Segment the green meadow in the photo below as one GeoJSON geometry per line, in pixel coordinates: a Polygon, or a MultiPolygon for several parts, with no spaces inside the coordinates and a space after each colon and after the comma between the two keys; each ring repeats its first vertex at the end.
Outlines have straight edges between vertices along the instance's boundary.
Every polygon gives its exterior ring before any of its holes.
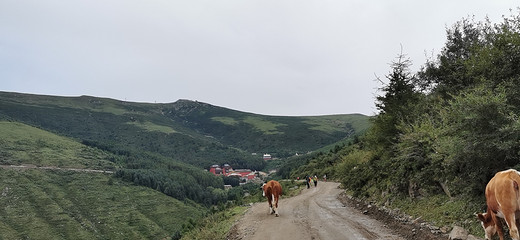
{"type": "Polygon", "coordinates": [[[137,186],[120,180],[104,173],[82,173],[59,170],[42,170],[38,169],[18,170],[0,168],[0,237],[4,239],[168,239],[176,232],[181,230],[181,226],[189,219],[200,219],[205,213],[205,209],[189,202],[182,202],[149,188],[137,186]]]}
{"type": "Polygon", "coordinates": [[[21,123],[4,121],[0,121],[0,145],[3,145],[0,149],[0,164],[5,165],[9,165],[32,164],[38,166],[53,166],[63,168],[84,168],[110,170],[115,168],[115,164],[109,161],[111,154],[95,148],[88,147],[76,141],[21,123]]]}

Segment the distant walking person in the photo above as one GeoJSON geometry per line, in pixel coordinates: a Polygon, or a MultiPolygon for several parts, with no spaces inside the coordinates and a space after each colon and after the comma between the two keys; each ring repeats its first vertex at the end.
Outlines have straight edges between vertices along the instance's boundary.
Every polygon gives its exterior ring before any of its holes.
{"type": "Polygon", "coordinates": [[[323,177],[323,179],[326,183],[327,179],[326,173],[323,177]]]}
{"type": "Polygon", "coordinates": [[[316,188],[317,186],[318,179],[316,175],[315,175],[313,179],[314,185],[316,188]]]}
{"type": "Polygon", "coordinates": [[[308,175],[306,177],[305,175],[305,180],[307,185],[307,189],[311,188],[310,187],[310,183],[311,179],[308,175]]]}

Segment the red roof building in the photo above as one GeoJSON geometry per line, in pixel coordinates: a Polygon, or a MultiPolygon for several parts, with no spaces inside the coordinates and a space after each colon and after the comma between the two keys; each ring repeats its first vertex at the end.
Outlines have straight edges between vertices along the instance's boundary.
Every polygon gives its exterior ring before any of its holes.
{"type": "Polygon", "coordinates": [[[239,169],[233,170],[233,169],[229,164],[225,164],[221,167],[218,165],[212,165],[209,170],[209,172],[213,173],[215,175],[221,175],[229,177],[236,177],[241,179],[250,180],[255,178],[256,177],[256,173],[249,169],[239,169]]]}
{"type": "Polygon", "coordinates": [[[222,175],[226,176],[226,168],[220,168],[220,166],[218,165],[212,165],[210,168],[209,172],[213,173],[215,175],[222,175]]]}

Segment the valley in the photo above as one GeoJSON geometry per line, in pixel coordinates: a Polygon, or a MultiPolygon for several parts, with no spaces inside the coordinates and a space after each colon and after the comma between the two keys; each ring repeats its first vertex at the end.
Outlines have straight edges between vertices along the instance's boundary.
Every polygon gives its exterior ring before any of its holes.
{"type": "Polygon", "coordinates": [[[228,164],[237,169],[249,169],[251,173],[274,170],[288,158],[298,154],[327,151],[336,144],[342,144],[369,127],[368,117],[356,114],[347,115],[300,117],[267,116],[241,112],[194,101],[182,100],[169,104],[134,103],[95,97],[62,97],[0,92],[0,205],[6,206],[0,210],[0,231],[6,239],[28,238],[33,239],[168,239],[178,239],[197,226],[202,219],[228,207],[243,204],[246,194],[250,200],[257,201],[260,194],[254,182],[224,190],[225,183],[234,182],[235,177],[210,173],[210,166],[228,164]],[[268,152],[275,160],[265,161],[262,156],[268,152]]]}

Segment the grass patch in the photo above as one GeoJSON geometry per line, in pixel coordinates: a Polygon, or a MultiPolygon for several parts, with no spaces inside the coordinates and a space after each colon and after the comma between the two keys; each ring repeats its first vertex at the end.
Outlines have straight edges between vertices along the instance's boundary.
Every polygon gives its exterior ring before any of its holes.
{"type": "Polygon", "coordinates": [[[285,126],[287,125],[285,124],[272,122],[266,120],[259,117],[248,116],[242,121],[249,124],[253,126],[257,129],[261,131],[265,134],[283,134],[283,132],[279,131],[278,132],[278,127],[285,126]]]}
{"type": "Polygon", "coordinates": [[[114,104],[103,104],[103,105],[95,107],[96,108],[87,108],[93,111],[99,112],[103,112],[110,113],[116,115],[122,115],[130,112],[114,104]]]}
{"type": "Polygon", "coordinates": [[[235,126],[235,125],[239,124],[239,121],[235,120],[234,118],[228,117],[213,117],[211,118],[213,121],[217,121],[227,125],[235,126]]]}
{"type": "Polygon", "coordinates": [[[167,134],[176,133],[176,131],[172,128],[168,126],[161,125],[155,124],[151,122],[147,121],[143,122],[128,122],[127,124],[133,125],[138,127],[147,131],[153,132],[153,131],[165,133],[167,134]]]}
{"type": "Polygon", "coordinates": [[[349,114],[347,115],[343,114],[341,115],[334,115],[311,117],[306,117],[305,123],[315,126],[309,129],[321,131],[328,133],[339,132],[343,132],[347,126],[346,122],[350,124],[352,128],[354,128],[355,132],[362,132],[366,130],[370,126],[370,122],[366,120],[369,117],[359,114],[349,114]]]}
{"type": "Polygon", "coordinates": [[[248,207],[241,206],[237,206],[211,215],[205,218],[200,222],[199,227],[193,229],[182,236],[181,240],[204,240],[208,239],[219,240],[225,240],[228,233],[233,225],[240,217],[244,215],[248,207]]]}
{"type": "Polygon", "coordinates": [[[73,140],[33,127],[21,123],[0,121],[0,145],[2,145],[0,157],[0,164],[18,165],[21,164],[33,164],[39,166],[52,166],[70,168],[115,169],[115,164],[109,161],[111,154],[102,151],[98,149],[91,148],[73,140]]]}

